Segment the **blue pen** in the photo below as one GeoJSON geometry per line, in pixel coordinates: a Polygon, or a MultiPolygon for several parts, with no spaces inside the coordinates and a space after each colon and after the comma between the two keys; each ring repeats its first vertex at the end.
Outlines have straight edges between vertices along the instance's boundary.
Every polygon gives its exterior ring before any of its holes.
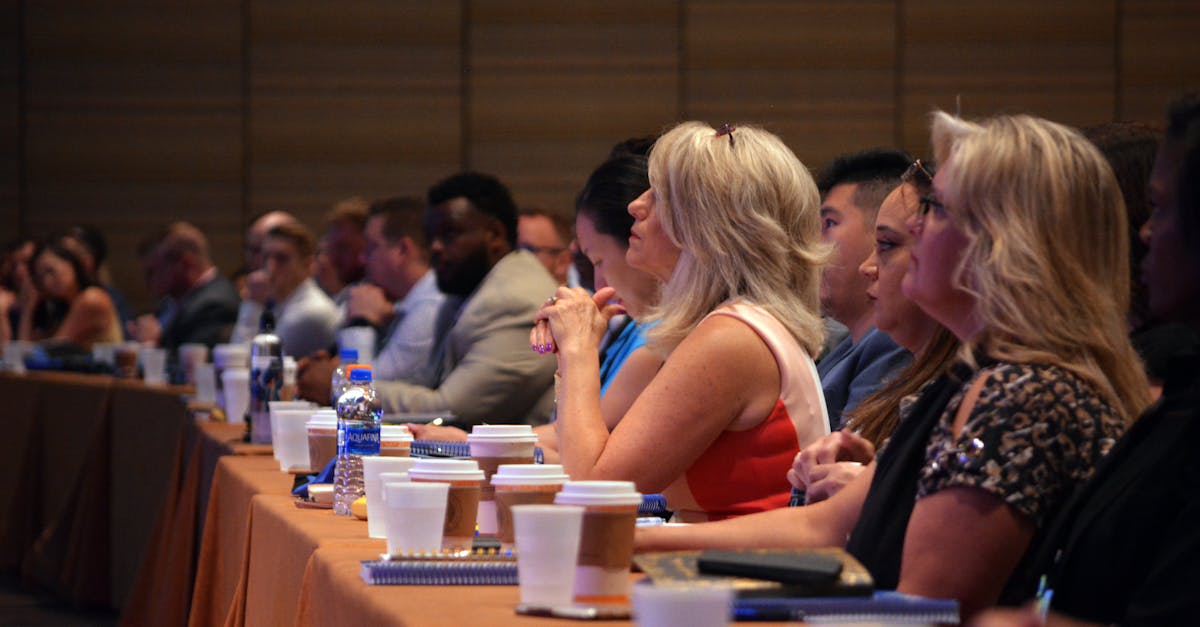
{"type": "Polygon", "coordinates": [[[1053,596],[1053,589],[1047,587],[1047,575],[1042,575],[1039,581],[1038,590],[1036,596],[1036,609],[1039,619],[1039,624],[1045,625],[1053,596]]]}

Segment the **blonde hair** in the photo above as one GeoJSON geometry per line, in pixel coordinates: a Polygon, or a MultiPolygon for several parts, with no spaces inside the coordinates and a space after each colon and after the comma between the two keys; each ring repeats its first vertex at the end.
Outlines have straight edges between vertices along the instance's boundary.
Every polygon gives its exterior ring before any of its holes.
{"type": "Polygon", "coordinates": [[[701,122],[683,122],[662,136],[655,144],[649,158],[649,180],[656,195],[657,210],[666,235],[682,250],[675,270],[663,288],[662,302],[649,316],[661,322],[648,333],[651,347],[666,355],[712,311],[725,302],[740,300],[762,307],[786,327],[805,350],[814,355],[821,349],[824,330],[819,314],[819,278],[828,248],[819,242],[819,194],[810,173],[777,136],[752,126],[738,125],[731,133],[721,134],[701,122]]]}
{"type": "Polygon", "coordinates": [[[964,344],[962,355],[969,361],[977,349],[996,359],[1053,364],[1072,372],[1097,387],[1113,407],[1123,410],[1127,421],[1132,421],[1149,402],[1148,386],[1142,365],[1127,336],[1126,323],[1130,289],[1126,213],[1120,188],[1104,156],[1078,132],[1060,124],[1029,116],[1000,116],[974,123],[936,111],[931,128],[935,157],[943,166],[939,181],[942,202],[968,241],[954,280],[955,286],[975,296],[975,314],[984,331],[964,344]]]}

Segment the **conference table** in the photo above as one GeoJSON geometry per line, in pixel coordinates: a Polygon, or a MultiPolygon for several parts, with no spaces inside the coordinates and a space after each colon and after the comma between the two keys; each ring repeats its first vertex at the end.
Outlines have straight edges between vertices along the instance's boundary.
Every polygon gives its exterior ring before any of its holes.
{"type": "Polygon", "coordinates": [[[331,510],[299,508],[290,493],[294,476],[281,471],[268,446],[241,443],[242,427],[198,418],[183,401],[184,388],[152,385],[105,376],[61,373],[0,374],[0,398],[5,398],[4,432],[8,445],[0,463],[0,569],[77,605],[120,608],[122,625],[192,625],[196,626],[389,624],[402,625],[578,625],[574,621],[516,615],[517,586],[431,586],[367,585],[360,577],[360,561],[376,559],[385,551],[385,540],[368,538],[366,521],[333,515],[331,510]]]}

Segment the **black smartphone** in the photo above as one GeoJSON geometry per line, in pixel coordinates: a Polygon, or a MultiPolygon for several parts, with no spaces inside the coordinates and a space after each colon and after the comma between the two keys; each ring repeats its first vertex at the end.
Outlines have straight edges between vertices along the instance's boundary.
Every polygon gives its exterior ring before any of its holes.
{"type": "Polygon", "coordinates": [[[765,553],[738,551],[706,550],[699,556],[697,564],[700,574],[725,575],[759,579],[794,585],[799,584],[814,586],[829,584],[837,581],[842,570],[842,563],[834,557],[818,553],[792,552],[765,553]]]}

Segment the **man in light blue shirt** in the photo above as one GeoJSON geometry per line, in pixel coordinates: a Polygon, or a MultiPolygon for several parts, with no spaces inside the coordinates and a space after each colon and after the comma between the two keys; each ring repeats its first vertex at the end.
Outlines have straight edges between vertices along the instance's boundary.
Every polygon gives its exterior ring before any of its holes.
{"type": "MultiPolygon", "coordinates": [[[[365,230],[366,245],[364,253],[368,283],[350,287],[346,304],[346,319],[350,325],[367,324],[377,329],[379,338],[373,364],[375,381],[406,381],[428,386],[430,371],[428,365],[435,340],[435,325],[438,313],[446,298],[438,288],[436,278],[431,268],[424,228],[425,203],[417,198],[391,198],[371,203],[365,230]]],[[[331,373],[336,361],[316,355],[304,362],[298,383],[305,398],[327,398],[331,373]]]]}
{"type": "Polygon", "coordinates": [[[890,376],[911,361],[911,355],[888,336],[874,327],[874,306],[867,294],[868,280],[858,269],[875,247],[874,222],[879,206],[886,195],[899,184],[900,177],[911,162],[911,157],[899,151],[884,148],[839,156],[825,171],[817,183],[822,195],[821,220],[823,241],[834,245],[833,255],[822,276],[821,301],[824,314],[846,327],[850,333],[817,363],[832,430],[838,430],[843,423],[843,414],[880,388],[890,376]]]}

